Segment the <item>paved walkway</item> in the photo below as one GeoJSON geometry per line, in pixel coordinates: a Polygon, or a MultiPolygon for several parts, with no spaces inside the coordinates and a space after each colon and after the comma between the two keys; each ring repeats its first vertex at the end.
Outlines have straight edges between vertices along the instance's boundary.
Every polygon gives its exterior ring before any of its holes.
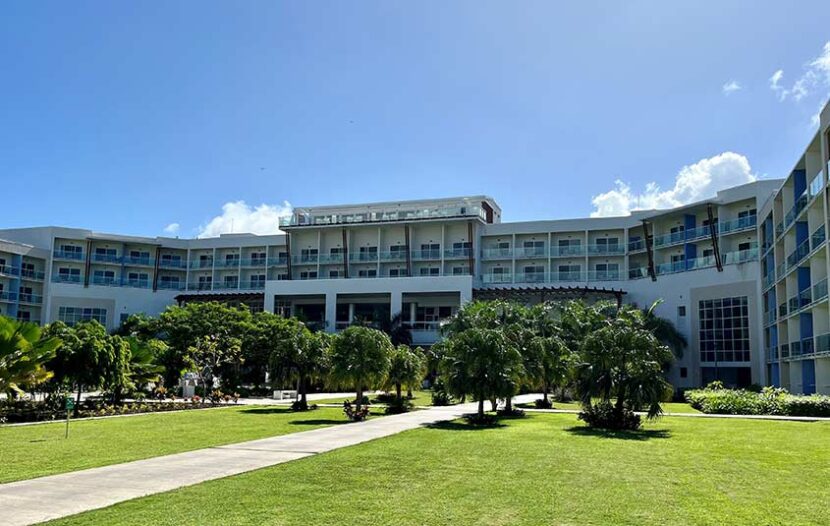
{"type": "MultiPolygon", "coordinates": [[[[33,524],[115,504],[124,501],[283,463],[320,453],[388,436],[428,424],[455,419],[475,409],[475,403],[455,406],[437,407],[398,415],[375,418],[366,422],[346,424],[251,441],[39,478],[0,485],[0,526],[13,526],[33,524]]],[[[514,399],[516,403],[532,401],[537,395],[522,395],[514,399]]]]}

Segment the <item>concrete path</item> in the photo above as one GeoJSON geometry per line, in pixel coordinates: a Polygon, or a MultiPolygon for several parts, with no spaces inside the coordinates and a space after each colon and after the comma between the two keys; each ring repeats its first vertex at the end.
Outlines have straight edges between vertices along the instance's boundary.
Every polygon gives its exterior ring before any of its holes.
{"type": "MultiPolygon", "coordinates": [[[[375,418],[366,422],[345,424],[303,432],[102,467],[0,485],[0,526],[28,525],[104,507],[128,500],[299,459],[312,455],[388,436],[425,425],[455,419],[475,409],[475,403],[455,406],[437,407],[398,415],[375,418]]],[[[538,395],[522,395],[514,399],[516,403],[533,401],[538,395]]]]}

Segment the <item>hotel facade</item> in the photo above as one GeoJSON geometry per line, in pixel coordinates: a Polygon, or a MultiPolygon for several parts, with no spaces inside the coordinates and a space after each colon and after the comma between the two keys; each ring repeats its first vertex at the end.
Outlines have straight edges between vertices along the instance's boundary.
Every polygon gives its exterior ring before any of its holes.
{"type": "Polygon", "coordinates": [[[731,385],[778,385],[798,393],[830,393],[830,314],[827,285],[829,250],[826,238],[830,215],[827,185],[830,155],[830,107],[824,107],[818,132],[785,179],[758,181],[718,192],[714,198],[674,209],[636,212],[626,217],[553,220],[501,223],[501,209],[491,197],[481,196],[326,207],[297,208],[280,223],[281,235],[229,234],[207,239],[149,238],[99,233],[75,228],[43,227],[0,230],[0,315],[42,323],[60,320],[70,324],[94,318],[113,330],[132,313],[158,314],[171,304],[213,300],[247,304],[250,308],[297,316],[328,331],[338,331],[357,321],[376,321],[400,315],[418,345],[429,345],[439,339],[439,321],[452,315],[465,302],[479,298],[506,298],[529,303],[566,298],[607,299],[644,306],[661,299],[657,314],[672,321],[688,338],[688,348],[669,373],[676,387],[696,387],[718,378],[731,385]]]}

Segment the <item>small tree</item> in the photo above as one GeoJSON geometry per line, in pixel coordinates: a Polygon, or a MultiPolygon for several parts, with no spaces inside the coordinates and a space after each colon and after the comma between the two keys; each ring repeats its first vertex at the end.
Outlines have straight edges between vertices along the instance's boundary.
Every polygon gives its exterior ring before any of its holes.
{"type": "Polygon", "coordinates": [[[108,333],[102,324],[93,320],[79,323],[72,328],[61,322],[55,322],[46,327],[44,333],[49,337],[56,337],[62,340],[63,344],[57,351],[53,359],[47,364],[47,368],[55,373],[52,381],[76,389],[76,399],[75,410],[77,415],[80,404],[81,395],[84,389],[99,389],[107,379],[107,364],[112,360],[108,333]]]}
{"type": "Polygon", "coordinates": [[[239,358],[241,351],[239,342],[236,338],[215,336],[205,336],[198,339],[195,345],[189,348],[188,361],[192,368],[196,373],[202,386],[204,398],[208,396],[211,391],[214,378],[223,365],[236,362],[239,358]]]}
{"type": "Polygon", "coordinates": [[[390,356],[392,349],[391,341],[386,334],[378,330],[357,326],[351,326],[336,336],[332,342],[329,356],[330,362],[330,377],[333,384],[340,386],[353,386],[356,391],[356,408],[359,412],[365,388],[375,388],[383,383],[390,367],[390,356]]]}
{"type": "Polygon", "coordinates": [[[394,387],[396,394],[396,398],[398,405],[403,404],[402,387],[410,388],[414,385],[417,386],[421,381],[425,373],[426,363],[426,359],[421,348],[412,349],[407,345],[399,345],[392,350],[391,354],[390,367],[384,388],[388,389],[394,387]]]}
{"type": "Polygon", "coordinates": [[[647,407],[649,420],[663,413],[660,404],[670,386],[663,377],[663,365],[671,361],[673,352],[642,326],[642,313],[633,309],[621,309],[617,317],[607,321],[604,327],[587,336],[582,346],[580,361],[576,371],[577,389],[585,409],[581,416],[590,425],[618,429],[636,429],[639,425],[639,418],[632,412],[647,407]],[[599,398],[600,402],[594,405],[591,398],[599,398]]]}
{"type": "Polygon", "coordinates": [[[446,343],[440,366],[441,375],[448,390],[452,395],[460,398],[469,393],[478,401],[478,420],[484,420],[484,401],[493,398],[506,398],[514,393],[520,378],[522,367],[522,357],[516,347],[510,344],[502,332],[496,329],[469,328],[451,336],[446,343]]]}
{"type": "Polygon", "coordinates": [[[6,317],[0,316],[0,393],[4,393],[10,397],[15,397],[23,392],[22,386],[34,386],[47,380],[53,375],[45,367],[46,362],[51,359],[62,343],[60,339],[55,337],[41,338],[41,330],[36,324],[19,322],[6,317]]]}
{"type": "Polygon", "coordinates": [[[320,377],[326,372],[328,363],[327,351],[329,344],[329,339],[327,333],[313,333],[302,323],[292,319],[281,338],[275,342],[275,348],[271,361],[271,369],[273,376],[285,376],[296,379],[298,384],[298,400],[295,408],[302,410],[308,410],[307,395],[308,385],[310,381],[320,377]]]}
{"type": "Polygon", "coordinates": [[[541,388],[543,393],[542,403],[544,407],[550,407],[549,394],[552,389],[564,383],[572,363],[572,355],[562,339],[555,335],[549,336],[534,336],[525,350],[522,354],[527,383],[534,388],[541,388]]]}

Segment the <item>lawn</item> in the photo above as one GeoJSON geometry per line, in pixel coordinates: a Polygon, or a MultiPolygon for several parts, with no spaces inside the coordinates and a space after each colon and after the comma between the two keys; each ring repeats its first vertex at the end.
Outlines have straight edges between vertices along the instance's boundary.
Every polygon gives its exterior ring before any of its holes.
{"type": "Polygon", "coordinates": [[[380,525],[395,524],[412,525],[667,524],[678,525],[707,524],[786,525],[830,523],[830,485],[830,423],[816,423],[670,417],[648,424],[643,432],[611,434],[587,430],[570,414],[536,414],[505,422],[501,428],[474,429],[462,423],[449,423],[412,431],[261,470],[132,501],[54,522],[60,525],[249,525],[380,525]]]}
{"type": "Polygon", "coordinates": [[[64,439],[65,424],[61,422],[26,426],[0,426],[0,483],[31,478],[220,445],[291,433],[346,422],[341,409],[323,408],[311,412],[295,413],[284,407],[264,406],[235,406],[233,407],[170,413],[160,413],[93,420],[81,420],[71,423],[69,439],[64,439]]]}
{"type": "MultiPolygon", "coordinates": [[[[664,413],[700,413],[700,412],[687,403],[680,402],[661,403],[664,413]]],[[[553,409],[560,410],[573,410],[577,411],[581,410],[581,404],[575,401],[569,402],[559,402],[553,401],[553,409]]],[[[528,408],[532,409],[536,407],[532,402],[530,403],[518,404],[517,406],[521,408],[528,408]]]]}
{"type": "MultiPolygon", "coordinates": [[[[432,391],[426,390],[420,390],[418,391],[413,391],[413,397],[411,400],[415,406],[432,406],[432,391]]],[[[347,400],[354,400],[354,394],[353,396],[310,401],[308,403],[323,404],[341,404],[347,400]]],[[[374,406],[382,403],[374,401],[377,395],[373,395],[369,397],[374,406]]],[[[404,397],[406,393],[404,390],[404,397]]]]}

